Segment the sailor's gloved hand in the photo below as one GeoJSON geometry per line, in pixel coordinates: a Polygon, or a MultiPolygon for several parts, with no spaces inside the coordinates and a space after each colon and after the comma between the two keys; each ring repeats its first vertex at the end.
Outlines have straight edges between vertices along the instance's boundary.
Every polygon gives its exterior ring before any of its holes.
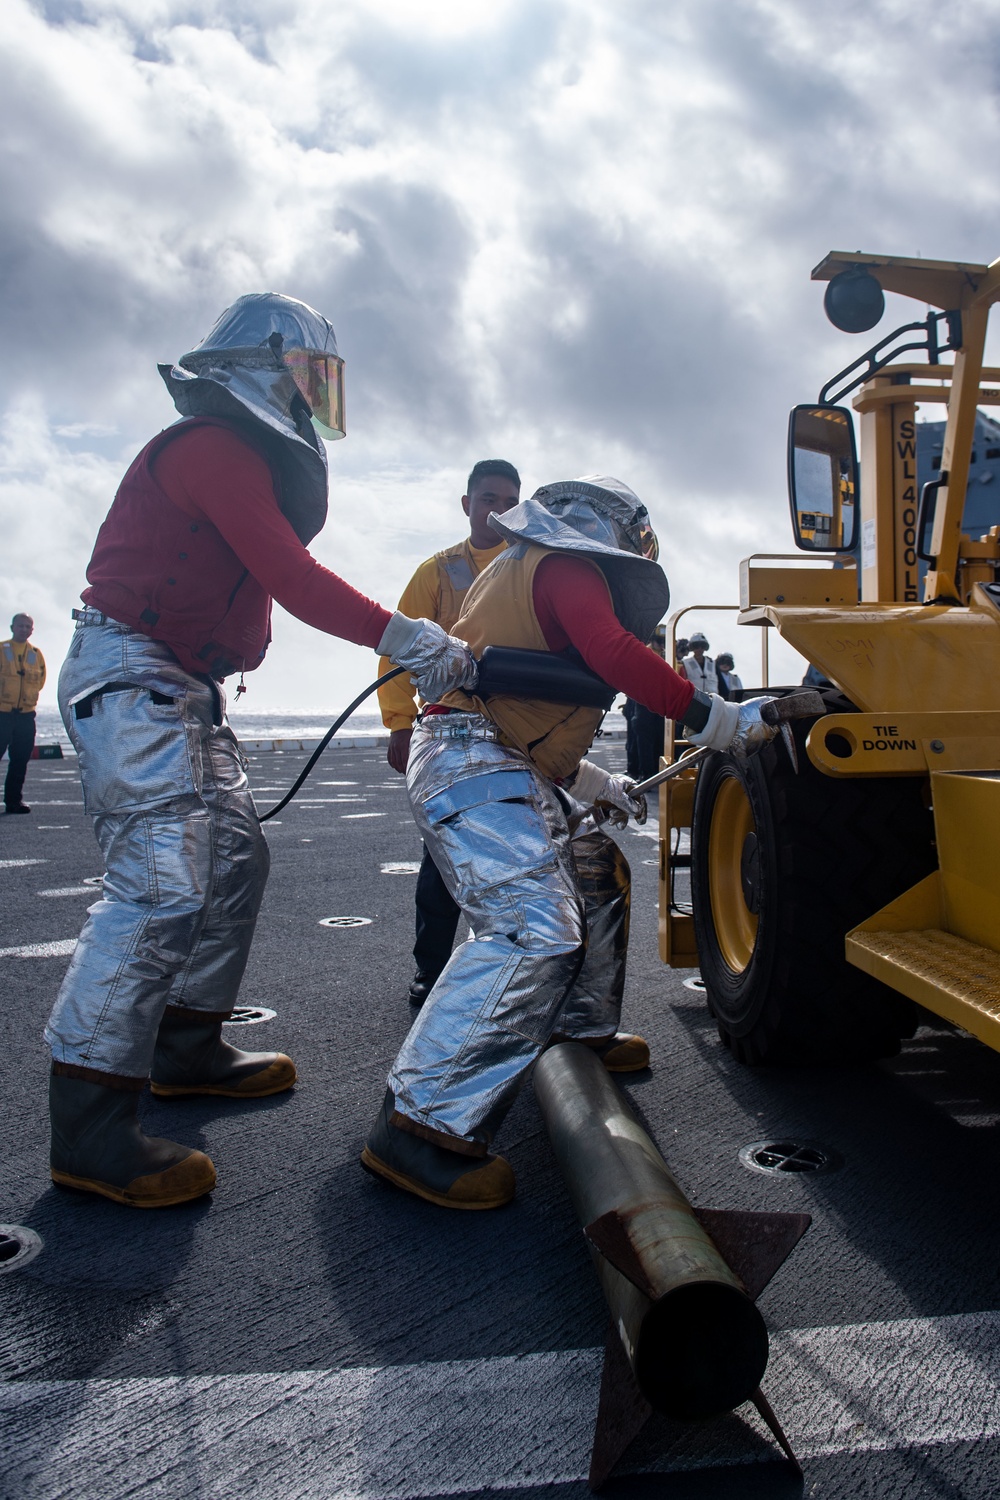
{"type": "Polygon", "coordinates": [[[425,618],[412,619],[397,611],[391,618],[376,649],[380,655],[388,656],[393,663],[408,670],[420,694],[427,703],[434,703],[449,692],[457,690],[471,691],[475,688],[478,676],[476,661],[466,643],[448,634],[437,624],[425,618]]]}
{"type": "Polygon", "coordinates": [[[721,751],[727,750],[739,729],[739,704],[727,701],[715,694],[705,694],[697,690],[685,715],[686,737],[691,744],[721,751]]]}
{"type": "Polygon", "coordinates": [[[764,705],[775,701],[768,697],[757,697],[738,704],[739,718],[737,732],[728,748],[730,753],[738,758],[745,759],[760,750],[779,733],[779,728],[763,721],[760,711],[764,705]]]}
{"type": "Polygon", "coordinates": [[[759,750],[778,734],[778,729],[764,722],[761,716],[761,707],[772,700],[766,697],[753,698],[741,703],[729,702],[713,694],[707,696],[697,692],[688,712],[693,719],[697,713],[703,721],[700,729],[687,728],[686,736],[692,744],[730,753],[742,760],[759,750]]]}
{"type": "Polygon", "coordinates": [[[615,827],[624,828],[630,816],[641,825],[647,818],[647,804],[644,794],[632,795],[631,789],[637,784],[627,776],[609,774],[594,763],[583,760],[566,789],[575,800],[585,805],[598,806],[605,819],[615,827]]]}

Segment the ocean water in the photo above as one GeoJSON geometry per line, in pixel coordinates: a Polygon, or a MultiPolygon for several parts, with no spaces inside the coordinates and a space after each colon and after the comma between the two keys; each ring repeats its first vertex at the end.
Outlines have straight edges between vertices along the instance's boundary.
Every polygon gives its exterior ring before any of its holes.
{"type": "MultiPolygon", "coordinates": [[[[325,734],[342,709],[332,708],[314,708],[300,712],[243,707],[231,698],[229,705],[229,722],[238,737],[246,741],[280,739],[318,740],[325,734]]],[[[39,743],[60,743],[66,750],[71,746],[57,709],[53,706],[45,706],[38,709],[36,738],[39,743]]],[[[351,717],[338,733],[343,736],[361,737],[382,735],[386,732],[377,713],[364,712],[362,708],[351,717]]],[[[604,728],[624,731],[625,721],[621,714],[611,712],[605,717],[604,728]]]]}
{"type": "MultiPolygon", "coordinates": [[[[289,739],[317,740],[325,734],[342,709],[311,709],[305,712],[262,709],[258,706],[245,709],[231,700],[229,704],[229,722],[239,738],[244,740],[289,739]]],[[[66,749],[71,745],[56,707],[46,706],[38,708],[36,738],[39,743],[59,743],[66,749]]],[[[373,736],[386,733],[377,714],[358,710],[340,732],[356,737],[373,736]]]]}
{"type": "MultiPolygon", "coordinates": [[[[242,708],[230,699],[228,716],[231,727],[240,739],[255,740],[285,738],[309,740],[321,738],[344,709],[340,708],[316,709],[302,713],[254,708],[242,708]]],[[[365,712],[362,707],[343,726],[338,734],[358,737],[387,734],[377,713],[365,712]]]]}

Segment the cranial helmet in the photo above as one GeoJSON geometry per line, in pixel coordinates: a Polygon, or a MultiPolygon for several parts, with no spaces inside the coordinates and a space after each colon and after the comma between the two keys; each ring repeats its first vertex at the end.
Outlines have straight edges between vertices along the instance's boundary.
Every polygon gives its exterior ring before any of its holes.
{"type": "Polygon", "coordinates": [[[182,416],[215,416],[254,424],[279,475],[281,507],[301,540],[306,544],[323,527],[327,509],[327,456],[313,429],[331,438],[344,436],[343,364],[331,323],[305,303],[275,292],[243,295],[223,313],[207,336],[173,365],[159,365],[159,371],[182,416]]]}
{"type": "Polygon", "coordinates": [[[706,636],[701,632],[697,632],[689,638],[689,646],[694,647],[699,646],[706,650],[709,648],[709,642],[706,636]]]}
{"type": "Polygon", "coordinates": [[[645,506],[626,484],[606,476],[589,476],[542,486],[532,497],[502,515],[491,515],[489,524],[511,544],[528,540],[555,550],[590,556],[601,568],[609,584],[616,614],[624,627],[646,642],[669,605],[669,585],[658,561],[658,543],[645,506]]]}

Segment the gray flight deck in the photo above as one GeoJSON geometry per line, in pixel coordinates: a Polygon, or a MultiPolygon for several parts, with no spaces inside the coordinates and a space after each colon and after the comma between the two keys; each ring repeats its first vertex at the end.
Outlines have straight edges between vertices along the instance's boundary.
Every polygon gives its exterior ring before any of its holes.
{"type": "MultiPolygon", "coordinates": [[[[141,1213],[51,1187],[46,1172],[46,1063],[40,1034],[101,865],[82,807],[74,760],[32,763],[26,789],[33,816],[0,820],[0,1223],[28,1225],[45,1241],[35,1260],[0,1276],[0,1495],[5,1500],[114,1500],[126,1496],[228,1500],[381,1500],[516,1492],[524,1499],[583,1500],[607,1314],[528,1086],[497,1142],[517,1171],[518,1199],[496,1214],[447,1214],[371,1179],[357,1165],[364,1132],[383,1094],[385,1071],[407,1028],[414,873],[382,870],[420,858],[403,786],[376,747],[328,751],[302,796],[269,826],[273,869],[241,1002],[276,1010],[276,1019],[228,1032],[238,1045],[289,1050],[301,1070],[295,1092],[259,1102],[142,1102],[146,1128],[209,1150],[220,1172],[212,1199],[177,1209],[141,1213]],[[367,917],[364,927],[324,928],[327,916],[367,917]]],[[[748,1409],[700,1429],[651,1424],[608,1487],[609,1495],[685,1497],[930,1497],[992,1500],[1000,1490],[999,1056],[947,1028],[922,1028],[897,1059],[853,1070],[748,1071],[721,1049],[702,999],[656,957],[656,825],[620,836],[633,866],[635,896],[626,1022],[650,1038],[654,1066],[624,1088],[693,1201],[701,1206],[810,1212],[814,1225],[760,1300],[773,1337],[765,1389],[804,1464],[803,1486],[748,1409]],[[738,1154],[751,1141],[817,1141],[842,1161],[833,1172],[775,1177],[747,1171],[738,1154]]],[[[253,752],[252,783],[269,806],[305,761],[303,753],[253,752]]],[[[618,742],[596,752],[617,770],[624,756],[618,742]]]]}

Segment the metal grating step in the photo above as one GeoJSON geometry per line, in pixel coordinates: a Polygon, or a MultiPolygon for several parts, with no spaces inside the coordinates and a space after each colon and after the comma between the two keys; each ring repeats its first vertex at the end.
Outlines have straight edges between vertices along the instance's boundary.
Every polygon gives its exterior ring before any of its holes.
{"type": "Polygon", "coordinates": [[[1000,953],[942,930],[933,928],[913,931],[885,931],[855,930],[847,938],[847,957],[853,963],[942,1016],[957,1023],[997,1047],[1000,1034],[1000,953]]]}

